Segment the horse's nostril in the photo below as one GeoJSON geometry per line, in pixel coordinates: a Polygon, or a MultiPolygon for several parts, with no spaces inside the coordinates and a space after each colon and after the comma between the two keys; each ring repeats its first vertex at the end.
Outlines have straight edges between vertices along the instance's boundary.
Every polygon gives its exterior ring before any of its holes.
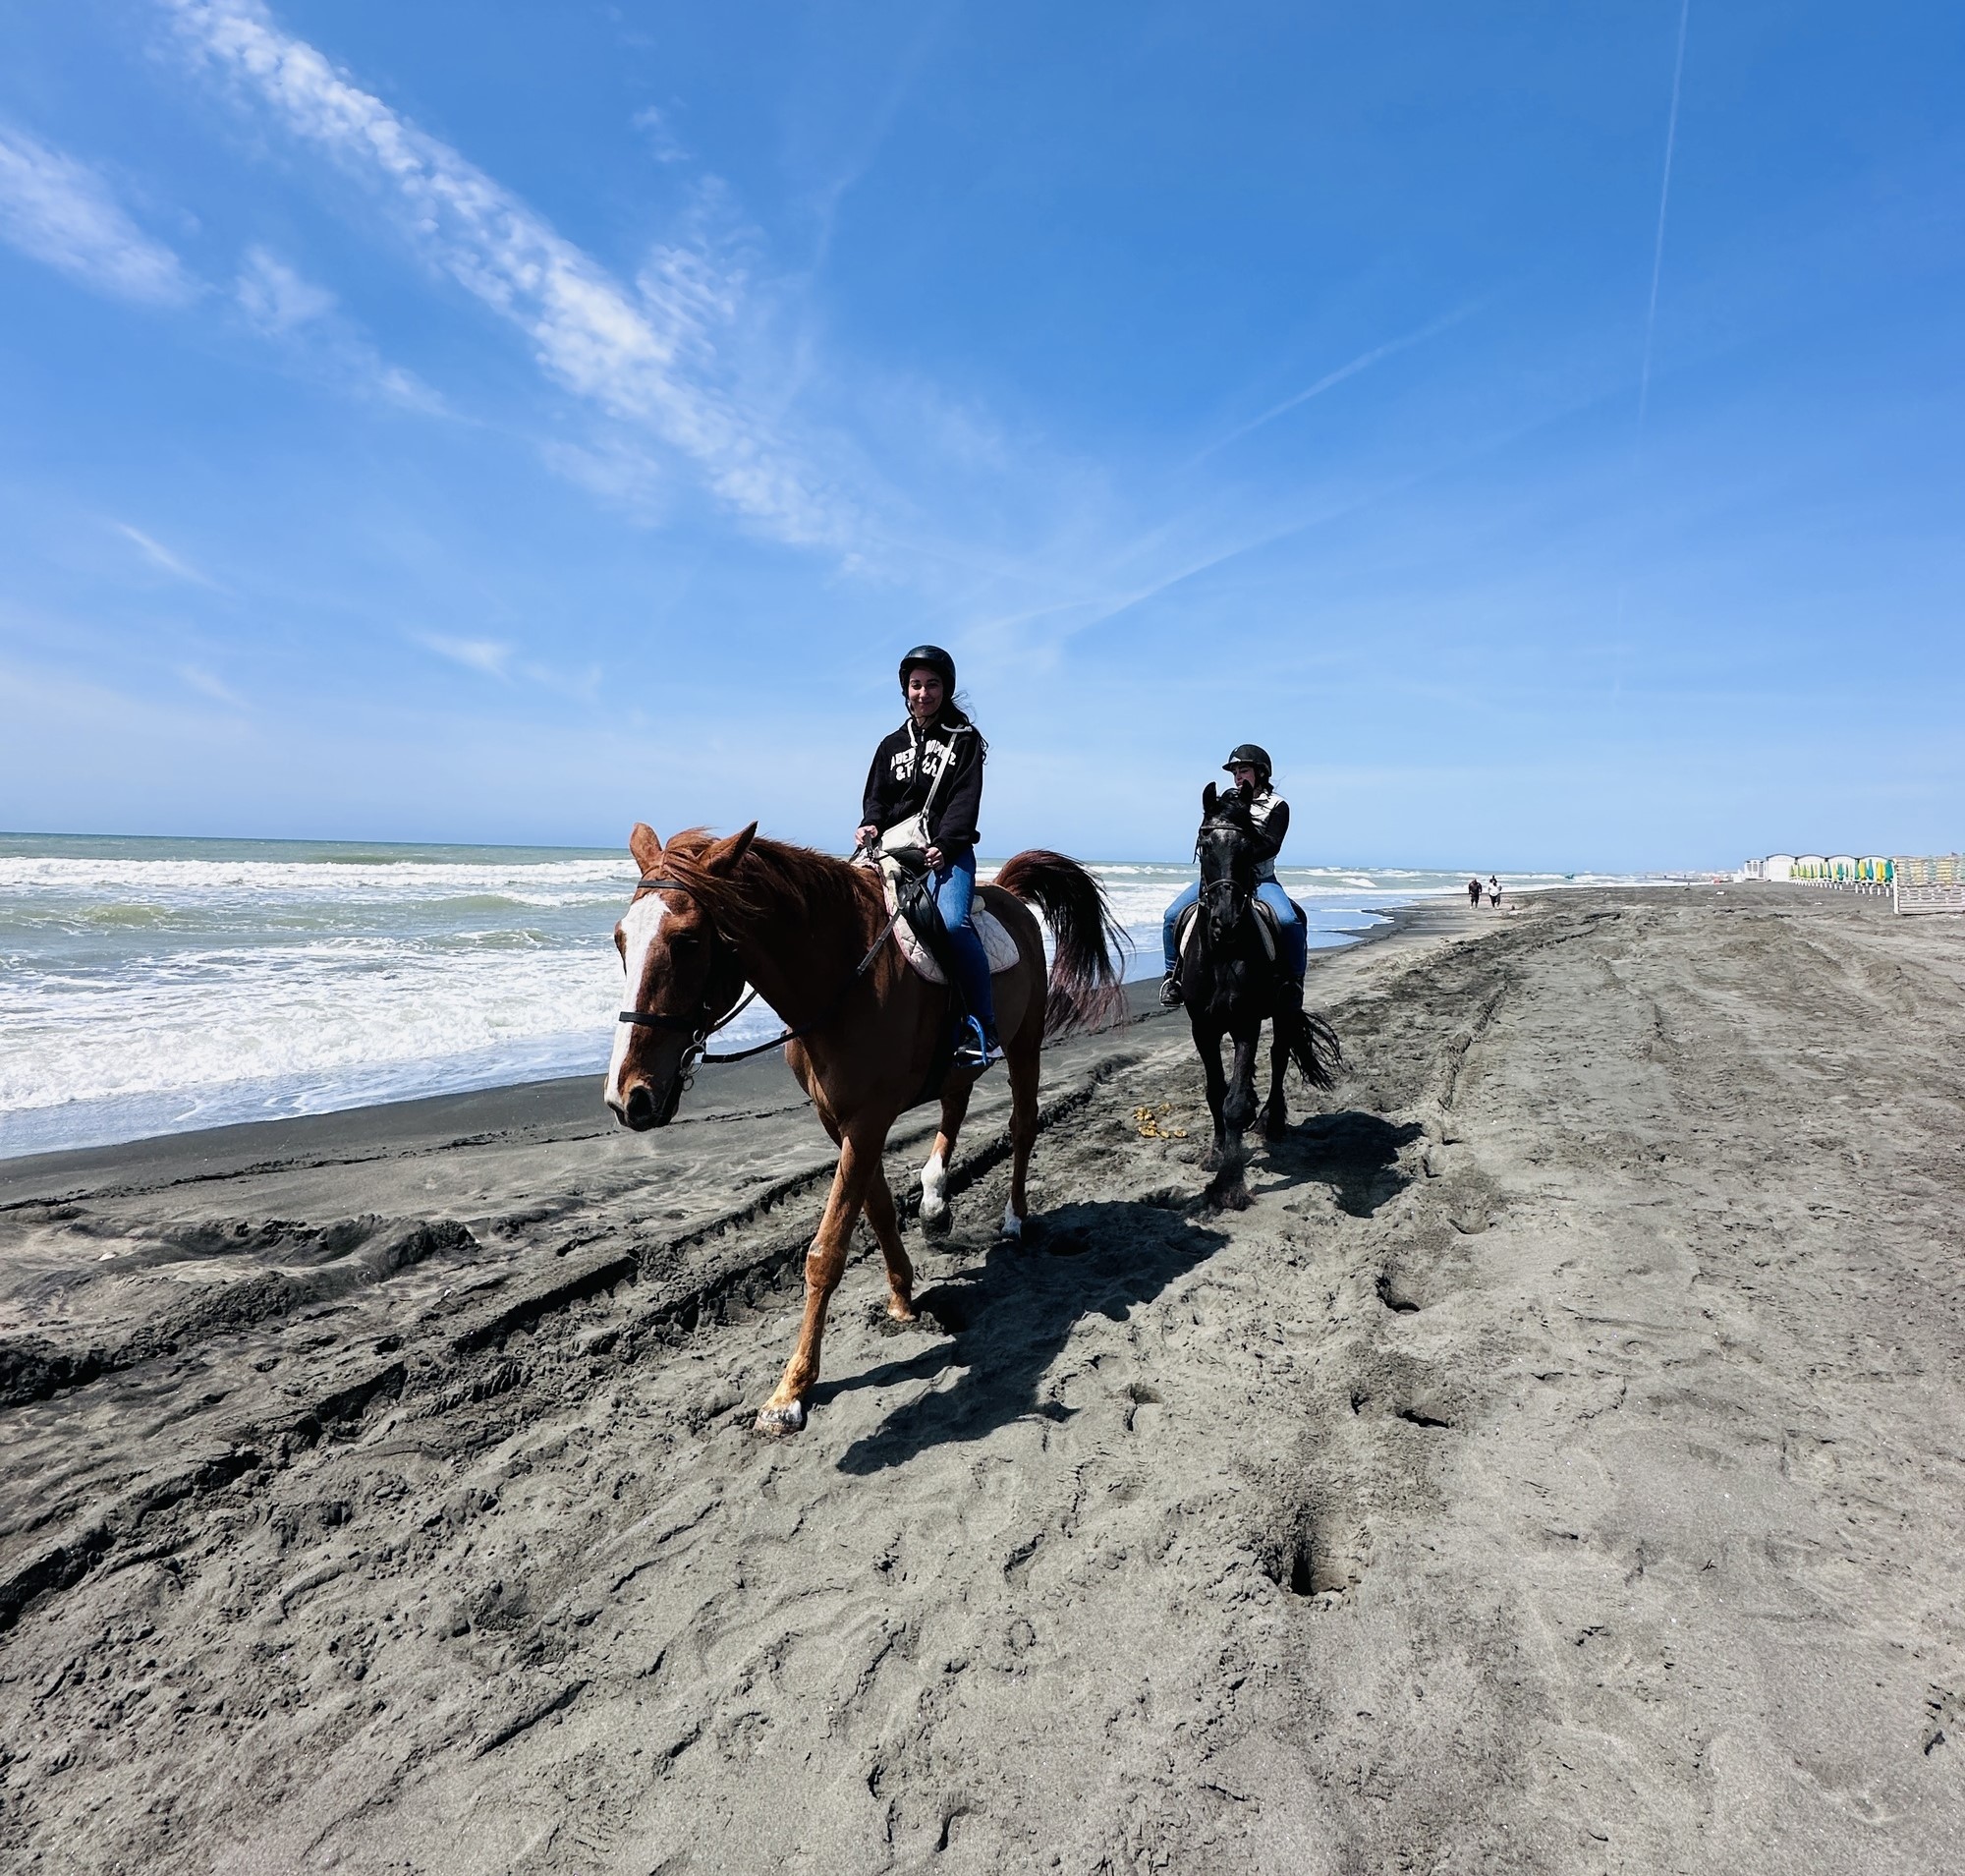
{"type": "Polygon", "coordinates": [[[628,1094],[625,1105],[625,1115],[631,1126],[642,1127],[651,1124],[654,1117],[655,1108],[652,1096],[645,1084],[638,1084],[628,1094]]]}

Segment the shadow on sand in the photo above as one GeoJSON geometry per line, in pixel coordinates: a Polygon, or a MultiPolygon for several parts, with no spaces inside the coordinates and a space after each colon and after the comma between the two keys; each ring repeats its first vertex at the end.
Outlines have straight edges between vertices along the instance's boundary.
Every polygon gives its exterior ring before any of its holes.
{"type": "Polygon", "coordinates": [[[1396,1165],[1401,1151],[1424,1133],[1417,1123],[1395,1124],[1376,1114],[1356,1109],[1313,1116],[1290,1126],[1282,1139],[1263,1145],[1252,1137],[1270,1180],[1269,1189],[1318,1183],[1329,1187],[1340,1209],[1351,1217],[1367,1218],[1413,1183],[1396,1165]]]}
{"type": "Polygon", "coordinates": [[[1039,1396],[1039,1386],[1081,1318],[1095,1311],[1118,1322],[1225,1244],[1226,1236],[1161,1205],[1090,1201],[1062,1207],[1034,1222],[1029,1246],[997,1241],[979,1268],[921,1293],[916,1306],[957,1334],[907,1358],[814,1386],[810,1399],[818,1405],[850,1390],[930,1380],[952,1366],[963,1370],[955,1385],[920,1395],[899,1408],[878,1431],[854,1443],[839,1459],[842,1471],[870,1474],[904,1463],[932,1447],[981,1440],[1012,1421],[1033,1415],[1063,1421],[1073,1410],[1039,1396]]]}

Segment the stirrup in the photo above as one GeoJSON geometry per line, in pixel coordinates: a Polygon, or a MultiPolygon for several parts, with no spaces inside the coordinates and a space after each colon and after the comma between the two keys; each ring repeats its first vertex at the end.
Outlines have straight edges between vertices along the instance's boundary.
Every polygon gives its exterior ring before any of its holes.
{"type": "Polygon", "coordinates": [[[958,1064],[976,1067],[980,1072],[1002,1058],[1003,1053],[1000,1042],[993,1032],[985,1032],[978,1018],[972,1015],[963,1019],[953,1057],[958,1064]]]}
{"type": "Polygon", "coordinates": [[[1159,987],[1158,999],[1162,1007],[1171,1008],[1180,1006],[1184,999],[1180,979],[1179,966],[1165,972],[1159,987]]]}

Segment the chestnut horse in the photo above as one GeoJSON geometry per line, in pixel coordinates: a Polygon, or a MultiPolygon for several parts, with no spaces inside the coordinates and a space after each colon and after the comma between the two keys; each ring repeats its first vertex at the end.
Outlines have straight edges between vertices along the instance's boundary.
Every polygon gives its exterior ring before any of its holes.
{"type": "MultiPolygon", "coordinates": [[[[731,1013],[747,981],[787,1025],[785,1057],[840,1152],[830,1194],[805,1266],[806,1301],[797,1346],[775,1391],[757,1415],[759,1432],[792,1433],[805,1424],[805,1397],[817,1378],[827,1303],[843,1273],[855,1219],[864,1210],[883,1253],[894,1320],[913,1321],[913,1276],[881,1160],[894,1119],[922,1098],[943,1045],[948,992],[914,972],[892,941],[879,873],[815,851],[757,836],[755,824],[721,840],[692,829],[663,843],[646,824],[635,826],[628,844],[643,877],[615,935],[632,1002],[618,1028],[604,1098],[622,1124],[639,1131],[665,1125],[673,1116],[706,1035],[731,1013]]],[[[1016,939],[1017,962],[992,977],[994,1007],[1010,1082],[1013,1164],[1002,1232],[1020,1237],[1028,1214],[1027,1169],[1038,1127],[1039,1053],[1046,1038],[1106,1020],[1124,1005],[1114,951],[1121,942],[1096,881],[1066,856],[1035,849],[1013,857],[978,897],[1016,939]],[[1051,927],[1055,956],[1047,977],[1036,906],[1051,927]]],[[[947,1169],[978,1071],[951,1066],[941,1087],[940,1127],[922,1174],[924,1230],[947,1228],[947,1169]]]]}

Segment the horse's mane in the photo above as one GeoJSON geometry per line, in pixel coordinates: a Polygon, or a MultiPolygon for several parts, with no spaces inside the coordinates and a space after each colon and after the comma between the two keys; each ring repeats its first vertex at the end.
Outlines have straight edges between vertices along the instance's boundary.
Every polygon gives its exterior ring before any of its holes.
{"type": "Polygon", "coordinates": [[[1255,825],[1249,805],[1238,789],[1229,789],[1217,795],[1214,809],[1205,812],[1198,828],[1195,842],[1198,855],[1203,840],[1210,828],[1230,829],[1245,840],[1255,835],[1255,825]]]}
{"type": "Polygon", "coordinates": [[[707,914],[728,933],[794,916],[802,926],[814,929],[831,917],[858,934],[879,898],[878,875],[814,849],[759,836],[754,838],[736,865],[725,874],[711,874],[702,864],[702,855],[715,840],[704,828],[691,828],[674,835],[662,848],[663,869],[688,887],[707,914]]]}

